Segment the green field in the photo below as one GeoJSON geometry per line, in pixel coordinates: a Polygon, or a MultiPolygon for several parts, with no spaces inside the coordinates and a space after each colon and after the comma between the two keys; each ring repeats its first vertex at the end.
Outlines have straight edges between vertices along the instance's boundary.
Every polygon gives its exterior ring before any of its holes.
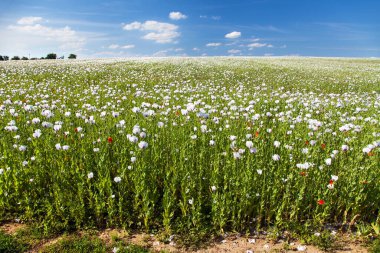
{"type": "Polygon", "coordinates": [[[307,227],[312,235],[317,231],[324,231],[328,226],[353,228],[357,225],[380,227],[380,59],[272,58],[178,58],[152,59],[111,60],[0,62],[0,218],[2,222],[14,220],[40,224],[47,231],[66,231],[87,228],[117,228],[161,231],[167,235],[208,232],[218,234],[228,230],[246,233],[274,228],[280,231],[307,227]]]}

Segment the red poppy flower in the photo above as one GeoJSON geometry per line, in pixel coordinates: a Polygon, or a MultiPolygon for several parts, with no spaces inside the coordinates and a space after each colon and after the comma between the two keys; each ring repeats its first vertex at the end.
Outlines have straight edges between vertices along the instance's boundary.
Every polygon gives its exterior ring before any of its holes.
{"type": "Polygon", "coordinates": [[[259,137],[259,131],[256,131],[255,133],[255,137],[259,137]]]}
{"type": "Polygon", "coordinates": [[[308,174],[306,172],[302,171],[300,173],[301,176],[306,176],[308,174]]]}
{"type": "Polygon", "coordinates": [[[77,133],[78,132],[78,128],[76,128],[73,130],[77,133]]]}
{"type": "Polygon", "coordinates": [[[334,184],[334,180],[330,179],[329,183],[330,185],[334,184]]]}
{"type": "Polygon", "coordinates": [[[326,148],[326,144],[322,143],[321,146],[322,149],[324,150],[326,148]]]}
{"type": "Polygon", "coordinates": [[[109,142],[107,143],[112,143],[113,141],[112,137],[108,137],[107,141],[109,142]]]}
{"type": "Polygon", "coordinates": [[[319,199],[321,200],[318,200],[317,204],[318,202],[318,205],[322,205],[326,203],[325,202],[323,199],[319,199]]]}
{"type": "Polygon", "coordinates": [[[305,145],[309,145],[309,141],[307,139],[305,142],[305,145]]]}

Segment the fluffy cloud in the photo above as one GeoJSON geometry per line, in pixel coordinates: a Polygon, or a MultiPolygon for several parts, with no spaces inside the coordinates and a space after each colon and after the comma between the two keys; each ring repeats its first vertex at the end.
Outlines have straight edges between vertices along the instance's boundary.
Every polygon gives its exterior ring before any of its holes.
{"type": "Polygon", "coordinates": [[[126,49],[130,49],[135,47],[135,45],[131,44],[127,45],[121,46],[121,48],[126,49]]]}
{"type": "Polygon", "coordinates": [[[143,23],[139,22],[133,22],[129,24],[124,25],[123,29],[129,31],[133,30],[146,31],[151,31],[142,37],[145,39],[148,40],[153,40],[158,43],[169,43],[174,42],[174,40],[180,36],[180,33],[176,30],[178,30],[178,26],[169,23],[165,23],[152,20],[148,20],[143,23]]]}
{"type": "Polygon", "coordinates": [[[186,55],[188,54],[184,53],[181,52],[185,50],[181,48],[167,48],[169,49],[161,50],[156,52],[151,56],[156,57],[160,57],[177,56],[188,56],[186,55]]]}
{"type": "Polygon", "coordinates": [[[241,50],[233,49],[229,50],[228,49],[228,53],[232,54],[236,54],[241,53],[241,50]]]}
{"type": "Polygon", "coordinates": [[[200,15],[199,17],[202,19],[210,19],[215,20],[219,20],[222,18],[219,16],[212,16],[210,17],[206,15],[200,15]]]}
{"type": "Polygon", "coordinates": [[[43,25],[40,24],[40,22],[45,21],[40,17],[23,17],[17,21],[17,25],[12,25],[8,26],[8,30],[18,33],[19,36],[28,36],[28,39],[38,38],[41,40],[59,43],[60,44],[59,49],[80,49],[85,43],[85,38],[78,35],[76,31],[67,26],[61,28],[57,28],[43,25]]]}
{"type": "Polygon", "coordinates": [[[115,44],[112,44],[107,48],[111,49],[115,49],[119,48],[119,45],[115,44]]]}
{"type": "Polygon", "coordinates": [[[180,12],[170,12],[169,17],[170,19],[175,20],[186,19],[187,17],[187,16],[180,12]]]}
{"type": "Polygon", "coordinates": [[[208,47],[217,47],[223,45],[220,43],[209,43],[205,45],[208,47]]]}
{"type": "Polygon", "coordinates": [[[135,45],[131,44],[126,45],[122,46],[121,46],[117,44],[111,44],[111,45],[107,47],[110,49],[120,49],[118,48],[125,49],[130,49],[135,47],[135,45]]]}
{"type": "Polygon", "coordinates": [[[273,46],[274,45],[264,43],[260,43],[256,42],[248,45],[249,49],[249,50],[253,50],[254,48],[258,48],[267,47],[272,48],[273,46]]]}
{"type": "Polygon", "coordinates": [[[231,39],[235,39],[241,37],[241,32],[235,31],[232,32],[225,35],[225,38],[231,39]]]}
{"type": "Polygon", "coordinates": [[[43,21],[43,18],[41,17],[35,17],[31,16],[29,17],[24,17],[18,20],[17,23],[17,24],[22,25],[31,25],[36,23],[39,22],[43,21]]]}

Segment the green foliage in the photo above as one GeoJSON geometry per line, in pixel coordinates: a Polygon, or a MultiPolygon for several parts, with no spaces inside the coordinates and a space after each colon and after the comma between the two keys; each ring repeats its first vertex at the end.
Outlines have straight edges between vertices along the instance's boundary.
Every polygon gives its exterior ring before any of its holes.
{"type": "Polygon", "coordinates": [[[0,252],[5,253],[18,253],[25,252],[27,249],[28,248],[26,244],[22,241],[18,240],[12,236],[6,234],[0,230],[0,252]]]}
{"type": "Polygon", "coordinates": [[[68,57],[68,59],[76,59],[77,57],[78,56],[74,54],[70,54],[68,57]]]}
{"type": "Polygon", "coordinates": [[[70,253],[70,252],[74,253],[81,252],[110,252],[114,250],[119,253],[146,253],[151,252],[143,247],[131,244],[127,244],[121,241],[116,242],[109,246],[108,246],[102,241],[98,237],[86,235],[82,236],[76,235],[71,235],[65,237],[61,239],[56,243],[52,245],[46,247],[40,252],[44,253],[65,252],[70,253]]]}
{"type": "Polygon", "coordinates": [[[379,253],[380,251],[380,239],[375,239],[377,240],[374,240],[371,247],[369,252],[374,253],[379,253]]]}
{"type": "Polygon", "coordinates": [[[42,252],[48,253],[61,252],[73,253],[82,252],[92,252],[96,253],[107,252],[107,248],[105,244],[99,239],[95,237],[84,236],[84,237],[73,236],[69,236],[60,240],[56,243],[43,249],[42,252]]]}
{"type": "Polygon", "coordinates": [[[11,60],[20,60],[20,57],[18,56],[14,56],[14,58],[13,56],[11,60]]]}
{"type": "Polygon", "coordinates": [[[318,235],[312,235],[310,239],[310,243],[316,246],[320,249],[324,251],[328,251],[336,247],[335,240],[330,231],[324,230],[323,232],[318,235]]]}
{"type": "Polygon", "coordinates": [[[47,59],[57,59],[57,54],[53,53],[51,53],[47,54],[48,55],[44,58],[47,59]]]}

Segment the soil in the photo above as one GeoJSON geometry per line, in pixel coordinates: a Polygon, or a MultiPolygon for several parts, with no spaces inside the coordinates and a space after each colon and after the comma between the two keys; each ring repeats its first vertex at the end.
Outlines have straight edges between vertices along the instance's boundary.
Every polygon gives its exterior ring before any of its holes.
{"type": "MultiPolygon", "coordinates": [[[[261,252],[295,252],[300,251],[296,248],[299,246],[306,246],[306,249],[301,252],[312,253],[319,253],[324,252],[314,246],[308,245],[303,245],[299,242],[295,242],[290,245],[288,245],[289,249],[285,251],[286,243],[281,241],[274,243],[263,238],[259,238],[254,240],[251,240],[255,238],[230,236],[212,243],[206,248],[191,251],[191,250],[181,248],[176,245],[174,239],[171,243],[167,244],[161,242],[153,235],[141,233],[135,234],[129,234],[121,230],[105,230],[100,233],[99,237],[107,243],[111,243],[113,235],[124,240],[129,243],[142,246],[147,247],[157,252],[164,250],[167,252],[177,252],[182,253],[186,252],[203,253],[225,253],[229,252],[234,253],[245,253],[252,252],[256,253],[261,252]]],[[[338,249],[333,251],[336,253],[367,253],[368,251],[362,244],[360,241],[355,241],[347,235],[339,237],[338,243],[339,245],[338,249]]]]}
{"type": "MultiPolygon", "coordinates": [[[[98,237],[107,244],[111,244],[114,237],[124,240],[125,242],[146,247],[157,252],[164,250],[167,252],[177,252],[182,253],[187,252],[202,253],[225,253],[229,252],[233,253],[266,252],[266,253],[273,252],[294,252],[299,251],[296,247],[301,246],[307,247],[301,252],[312,253],[317,253],[324,252],[314,246],[308,245],[304,245],[296,241],[289,245],[281,241],[275,242],[262,238],[254,238],[242,236],[230,236],[213,241],[205,248],[194,250],[184,249],[175,244],[175,238],[169,243],[160,242],[155,235],[151,235],[143,233],[133,233],[131,234],[124,230],[114,229],[106,229],[98,233],[98,237]]],[[[361,242],[353,239],[347,234],[337,235],[339,247],[336,250],[328,252],[343,253],[367,253],[368,251],[362,244],[361,242]]],[[[19,230],[25,228],[26,224],[14,223],[8,223],[0,226],[0,229],[9,234],[14,234],[19,230]]],[[[63,237],[56,237],[56,238],[44,241],[28,252],[30,253],[37,252],[47,246],[57,243],[63,237]]]]}
{"type": "Polygon", "coordinates": [[[2,224],[0,227],[0,229],[4,231],[5,233],[9,234],[13,234],[17,232],[17,231],[26,227],[26,225],[21,223],[5,223],[7,224],[2,224]]]}

